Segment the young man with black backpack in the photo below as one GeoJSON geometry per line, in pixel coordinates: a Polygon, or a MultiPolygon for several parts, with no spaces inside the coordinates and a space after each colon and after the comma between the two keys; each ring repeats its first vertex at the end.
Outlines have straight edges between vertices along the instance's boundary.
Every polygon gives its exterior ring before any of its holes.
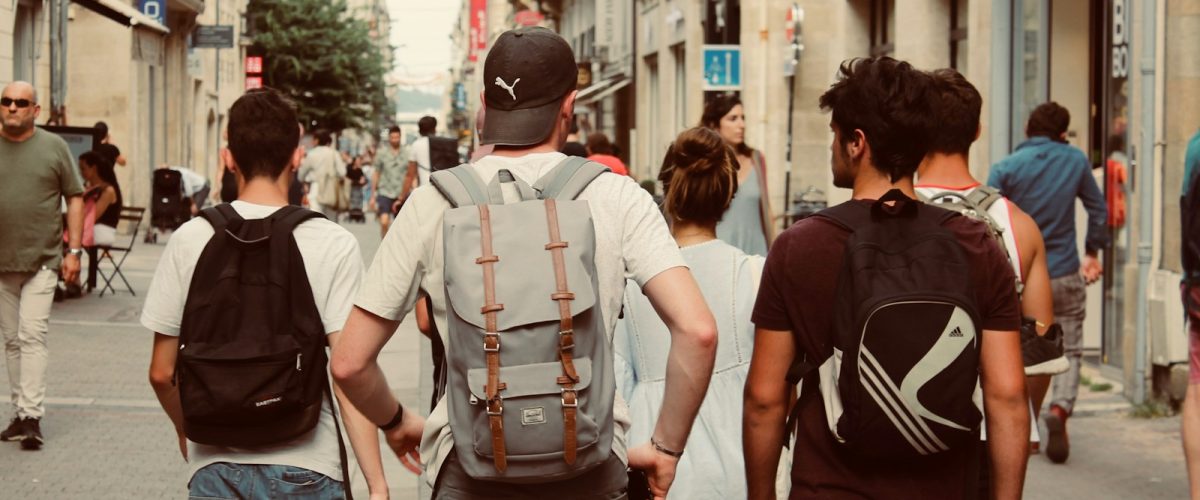
{"type": "Polygon", "coordinates": [[[293,106],[275,90],[257,90],[240,97],[231,107],[228,127],[229,149],[222,151],[224,162],[238,176],[239,196],[235,202],[204,210],[201,217],[182,225],[170,238],[155,274],[140,322],[155,333],[149,381],[178,433],[181,455],[192,464],[189,496],[228,498],[349,498],[348,465],[340,428],[343,422],[373,498],[387,497],[375,428],[328,381],[326,346],[336,346],[361,277],[362,264],[357,241],[349,232],[314,212],[288,205],[286,193],[304,152],[298,145],[301,132],[293,106]]]}
{"type": "Polygon", "coordinates": [[[931,117],[924,113],[932,79],[903,62],[886,57],[848,61],[841,66],[841,78],[821,97],[821,107],[832,111],[832,170],[835,186],[853,189],[853,199],[795,224],[780,236],[768,257],[753,317],[756,326],[755,349],[747,382],[743,434],[750,499],[773,498],[779,452],[786,442],[790,392],[796,380],[803,380],[794,414],[795,434],[791,498],[977,498],[980,460],[979,425],[986,418],[996,498],[1020,498],[1030,429],[1019,342],[1020,311],[1011,267],[984,225],[953,212],[916,202],[911,179],[927,151],[931,117]],[[982,409],[974,400],[982,388],[982,409]]]}
{"type": "Polygon", "coordinates": [[[577,67],[569,44],[545,28],[522,28],[501,34],[484,63],[486,121],[482,141],[496,146],[493,153],[471,164],[433,173],[430,185],[415,189],[375,257],[333,359],[333,374],[368,418],[388,428],[387,441],[404,462],[422,458],[434,499],[518,498],[624,499],[630,486],[627,466],[645,471],[654,498],[665,498],[711,376],[716,346],[716,323],[651,197],[628,177],[613,175],[594,163],[560,154],[573,115],[577,67]],[[615,392],[611,344],[627,277],[638,282],[672,333],[663,410],[649,443],[627,443],[628,410],[615,392]],[[447,377],[445,394],[425,423],[416,413],[399,405],[377,365],[377,355],[423,291],[432,303],[434,323],[446,347],[447,377]]]}

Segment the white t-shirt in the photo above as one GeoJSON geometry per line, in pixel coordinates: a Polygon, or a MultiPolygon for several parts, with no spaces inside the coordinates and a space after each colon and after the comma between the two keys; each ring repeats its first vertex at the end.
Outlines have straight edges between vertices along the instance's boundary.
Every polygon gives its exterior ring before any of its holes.
{"type": "MultiPolygon", "coordinates": [[[[296,228],[294,234],[326,333],[333,333],[341,330],[352,308],[352,299],[362,279],[362,260],[357,240],[344,228],[326,219],[319,218],[306,221],[296,228]]],[[[214,233],[212,226],[201,217],[186,223],[174,232],[167,244],[156,271],[144,305],[141,320],[143,326],[162,335],[178,336],[191,278],[200,255],[214,233]]],[[[342,477],[338,443],[330,404],[326,401],[317,427],[312,431],[287,443],[252,449],[239,449],[188,443],[191,473],[215,462],[250,464],[289,465],[314,471],[340,481],[342,477]]],[[[231,205],[244,219],[266,218],[280,208],[235,201],[231,205]]]]}
{"type": "MultiPolygon", "coordinates": [[[[610,341],[614,331],[627,277],[641,286],[663,271],[686,264],[651,196],[629,177],[603,173],[580,194],[579,199],[589,201],[596,235],[595,259],[601,311],[610,341]]],[[[400,320],[413,308],[420,289],[431,297],[436,325],[448,347],[447,307],[443,278],[443,213],[451,206],[433,186],[422,186],[414,191],[384,238],[355,301],[357,306],[384,318],[400,320]]],[[[486,183],[501,169],[507,169],[515,176],[531,185],[567,157],[560,153],[542,153],[513,158],[492,155],[480,159],[472,165],[486,183]]],[[[430,485],[434,484],[441,466],[454,446],[444,397],[428,416],[419,453],[426,461],[426,474],[430,485]]],[[[615,428],[613,450],[622,460],[627,460],[625,435],[629,425],[628,408],[618,394],[614,408],[615,428]]]]}
{"type": "Polygon", "coordinates": [[[429,180],[431,173],[431,165],[429,141],[428,136],[422,136],[414,141],[409,148],[408,161],[417,163],[418,167],[418,186],[424,186],[429,184],[429,180]]]}

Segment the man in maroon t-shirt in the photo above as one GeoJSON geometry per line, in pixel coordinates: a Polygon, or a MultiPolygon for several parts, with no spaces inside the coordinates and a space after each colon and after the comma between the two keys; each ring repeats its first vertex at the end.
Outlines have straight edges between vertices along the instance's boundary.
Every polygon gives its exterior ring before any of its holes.
{"type": "MultiPolygon", "coordinates": [[[[774,496],[775,472],[783,443],[790,392],[786,374],[796,355],[807,354],[810,359],[825,359],[832,353],[835,292],[849,233],[824,217],[813,217],[800,221],[780,235],[769,253],[752,319],[757,327],[754,352],[746,387],[743,436],[750,499],[774,496]]],[[[935,126],[921,108],[931,77],[889,57],[850,61],[841,68],[841,77],[821,99],[821,108],[832,111],[832,168],[835,186],[853,189],[853,203],[869,204],[894,188],[915,199],[912,178],[927,149],[927,135],[935,126]]],[[[971,265],[971,279],[981,327],[980,369],[995,498],[1020,498],[1026,462],[1029,421],[1019,339],[1020,311],[1010,264],[983,225],[965,217],[952,217],[943,226],[956,235],[971,265]]],[[[868,461],[841,448],[828,429],[823,401],[813,374],[802,383],[790,498],[976,498],[981,494],[978,483],[982,453],[974,444],[920,460],[903,462],[868,461]]]]}

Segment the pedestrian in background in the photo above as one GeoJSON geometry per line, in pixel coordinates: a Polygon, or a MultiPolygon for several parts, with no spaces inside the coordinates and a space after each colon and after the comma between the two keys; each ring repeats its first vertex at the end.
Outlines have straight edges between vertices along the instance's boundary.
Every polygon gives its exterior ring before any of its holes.
{"type": "Polygon", "coordinates": [[[7,428],[0,432],[0,441],[20,441],[22,449],[39,450],[45,441],[39,424],[45,413],[46,371],[48,360],[47,340],[50,314],[59,271],[64,282],[75,283],[79,278],[83,220],[83,188],[67,145],[60,137],[35,127],[34,123],[41,110],[36,91],[29,82],[17,81],[5,86],[0,97],[0,159],[0,260],[0,330],[4,338],[13,417],[7,428]],[[63,256],[61,199],[67,198],[67,256],[63,256]]]}
{"type": "Polygon", "coordinates": [[[401,198],[406,198],[413,189],[429,183],[429,177],[432,171],[431,164],[430,138],[436,133],[437,121],[433,116],[425,116],[418,120],[418,132],[420,137],[409,145],[407,167],[405,175],[405,185],[401,198]]]}
{"type": "Polygon", "coordinates": [[[95,150],[107,157],[115,164],[123,167],[127,165],[127,160],[119,148],[112,141],[111,134],[108,125],[103,121],[99,121],[93,126],[96,130],[96,134],[100,139],[100,143],[95,150]]]}
{"type": "Polygon", "coordinates": [[[608,167],[614,173],[627,176],[629,175],[628,168],[615,153],[614,148],[605,134],[598,132],[589,135],[587,141],[586,149],[588,154],[587,159],[599,163],[608,167]]]}
{"type": "Polygon", "coordinates": [[[1181,286],[1184,307],[1187,315],[1189,342],[1189,382],[1182,408],[1181,422],[1185,454],[1192,499],[1200,498],[1200,185],[1196,182],[1200,173],[1200,130],[1190,140],[1185,152],[1184,178],[1181,201],[1181,219],[1182,239],[1181,258],[1184,277],[1181,286]]]}
{"type": "Polygon", "coordinates": [[[1087,156],[1083,152],[1067,143],[1070,115],[1067,109],[1052,101],[1038,106],[1030,115],[1026,128],[1027,140],[1019,145],[1014,152],[991,168],[988,182],[1035,220],[1044,238],[1053,295],[1054,316],[1062,326],[1064,337],[1064,350],[1070,364],[1069,370],[1053,379],[1053,392],[1049,411],[1042,415],[1047,427],[1046,455],[1054,463],[1064,463],[1070,451],[1066,424],[1073,411],[1078,392],[1083,344],[1083,323],[1086,315],[1087,285],[1100,280],[1103,270],[1098,255],[1108,244],[1107,213],[1104,198],[1093,176],[1087,156]],[[1080,261],[1076,237],[1076,197],[1083,202],[1088,218],[1084,258],[1080,261]]]}
{"type": "Polygon", "coordinates": [[[852,200],[800,221],[783,232],[768,256],[752,319],[757,328],[751,366],[746,385],[743,432],[749,499],[774,498],[779,451],[785,443],[794,368],[802,371],[801,393],[792,414],[795,420],[791,498],[977,498],[982,451],[978,437],[979,414],[985,407],[995,498],[1020,498],[1028,452],[1029,414],[1020,359],[1020,313],[1012,268],[982,223],[915,201],[912,178],[927,152],[927,132],[936,122],[927,112],[931,78],[902,61],[885,57],[847,61],[841,65],[839,80],[819,99],[822,109],[831,110],[833,180],[836,187],[852,189],[852,200]],[[886,257],[860,252],[884,244],[878,235],[891,235],[890,241],[920,231],[925,245],[886,250],[886,257]],[[955,263],[939,261],[932,268],[909,249],[925,248],[952,238],[938,255],[955,255],[955,263]],[[880,281],[905,286],[890,293],[912,301],[877,301],[865,288],[880,281]],[[958,293],[960,304],[953,308],[903,309],[933,305],[932,294],[958,293]],[[861,276],[882,268],[886,261],[892,280],[860,281],[861,276]],[[885,307],[898,308],[892,322],[872,323],[871,316],[885,307]],[[945,370],[964,364],[973,376],[969,381],[945,370]],[[983,407],[971,395],[981,386],[983,407]],[[854,363],[858,369],[840,370],[839,363],[854,363]],[[858,397],[841,400],[841,388],[858,397]],[[888,445],[888,456],[872,456],[888,445]],[[865,342],[880,347],[872,355],[865,342]],[[862,242],[848,250],[849,241],[862,242]],[[858,439],[852,447],[848,435],[858,439]]]}
{"type": "MultiPolygon", "coordinates": [[[[84,180],[86,189],[84,196],[86,203],[92,205],[91,210],[86,210],[85,217],[91,217],[92,238],[90,243],[85,242],[85,249],[89,256],[89,266],[87,280],[88,290],[95,289],[98,259],[97,248],[111,246],[115,243],[116,231],[123,204],[123,197],[111,160],[96,151],[89,151],[81,155],[79,159],[80,170],[84,180]]],[[[89,221],[85,220],[85,233],[89,221]]]]}
{"type": "Polygon", "coordinates": [[[737,194],[717,228],[719,238],[739,248],[748,254],[765,256],[775,236],[767,185],[765,158],[761,152],[749,146],[745,140],[745,117],[743,104],[737,96],[731,94],[718,96],[707,103],[702,114],[701,125],[718,132],[728,145],[734,148],[738,158],[738,178],[739,188],[737,194]]]}
{"type": "MultiPolygon", "coordinates": [[[[306,180],[311,175],[314,180],[316,199],[319,209],[328,219],[337,222],[340,211],[345,209],[348,205],[344,191],[343,184],[345,173],[345,164],[340,153],[331,147],[332,137],[328,130],[317,129],[313,135],[314,147],[308,151],[300,168],[299,177],[306,180]]],[[[310,203],[312,197],[310,191],[310,203]]]]}
{"type": "Polygon", "coordinates": [[[388,143],[379,149],[375,156],[373,165],[374,171],[372,178],[372,190],[376,195],[369,200],[369,208],[376,211],[380,227],[381,238],[386,235],[391,224],[393,215],[398,211],[398,205],[404,201],[401,196],[404,186],[406,171],[401,149],[402,132],[398,126],[392,125],[388,130],[388,143]]]}
{"type": "MultiPolygon", "coordinates": [[[[664,158],[659,177],[665,189],[664,210],[671,223],[671,233],[716,319],[718,335],[717,354],[709,387],[687,442],[688,453],[680,459],[670,498],[693,499],[727,499],[747,497],[741,435],[730,430],[742,427],[742,397],[754,342],[751,316],[764,260],[762,256],[750,256],[716,237],[716,226],[737,191],[736,154],[714,131],[700,127],[687,130],[678,137],[664,158]]],[[[635,281],[627,283],[622,316],[613,339],[618,389],[630,406],[629,442],[643,442],[651,438],[657,416],[662,410],[671,339],[669,330],[635,281]]]]}
{"type": "MultiPolygon", "coordinates": [[[[175,368],[186,361],[184,348],[201,349],[196,342],[181,343],[180,336],[219,338],[218,348],[221,370],[215,376],[239,377],[261,373],[233,356],[247,351],[272,353],[279,341],[298,346],[296,336],[270,332],[274,340],[259,346],[262,325],[243,324],[223,332],[196,331],[230,322],[202,316],[230,314],[237,320],[261,320],[276,311],[249,310],[213,312],[188,300],[190,294],[208,292],[192,285],[194,279],[212,279],[196,273],[206,250],[221,238],[234,238],[225,231],[216,232],[208,214],[183,224],[170,238],[154,275],[141,318],[142,325],[155,333],[149,373],[150,383],[176,431],[180,453],[189,464],[188,494],[193,498],[344,498],[351,485],[344,483],[345,470],[334,404],[327,396],[316,407],[315,426],[290,440],[253,446],[216,445],[207,439],[223,440],[248,431],[237,427],[215,433],[210,425],[197,425],[209,432],[204,444],[195,442],[185,419],[216,404],[216,399],[236,392],[237,383],[225,382],[223,389],[207,392],[208,398],[194,398],[181,403],[180,387],[200,385],[201,372],[175,368]]],[[[240,220],[227,220],[230,233],[273,216],[288,205],[288,187],[304,153],[299,144],[301,133],[292,104],[274,90],[253,90],[237,99],[229,111],[229,148],[223,151],[226,165],[235,172],[242,187],[237,201],[213,210],[230,209],[240,220]]],[[[295,226],[290,235],[304,266],[283,269],[303,269],[303,276],[288,276],[289,310],[295,313],[282,332],[320,335],[321,343],[336,347],[362,273],[361,254],[355,237],[335,223],[314,215],[295,226]]],[[[337,409],[373,498],[386,497],[387,488],[379,452],[377,430],[342,395],[340,386],[332,389],[339,401],[337,409]]],[[[323,394],[328,394],[324,345],[319,346],[322,356],[295,356],[296,371],[291,374],[291,355],[281,361],[258,361],[256,366],[283,366],[276,380],[296,381],[303,362],[308,374],[317,371],[323,394]]],[[[256,408],[282,402],[296,406],[295,390],[281,382],[272,392],[251,397],[265,398],[254,402],[256,408]]],[[[245,422],[246,427],[270,425],[289,413],[283,409],[259,417],[267,421],[245,422]]],[[[295,218],[272,219],[282,224],[295,218]]]]}

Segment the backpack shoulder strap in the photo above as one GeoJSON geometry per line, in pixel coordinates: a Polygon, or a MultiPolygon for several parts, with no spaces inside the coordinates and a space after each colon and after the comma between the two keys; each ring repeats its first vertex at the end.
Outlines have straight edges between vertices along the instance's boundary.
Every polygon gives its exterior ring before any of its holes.
{"type": "Polygon", "coordinates": [[[270,216],[272,236],[291,233],[298,226],[305,221],[314,218],[324,218],[324,215],[317,212],[292,205],[288,205],[279,209],[270,216]]]}
{"type": "Polygon", "coordinates": [[[533,188],[540,193],[541,199],[573,200],[596,178],[603,173],[611,170],[609,168],[581,157],[570,156],[541,178],[534,184],[533,188]]]}
{"type": "Polygon", "coordinates": [[[229,203],[223,203],[218,205],[204,209],[200,211],[200,216],[210,223],[213,228],[215,233],[221,233],[231,223],[242,220],[239,214],[233,209],[229,203]]]}
{"type": "Polygon", "coordinates": [[[862,205],[851,200],[835,206],[820,211],[813,215],[829,220],[844,229],[850,232],[854,232],[856,227],[860,227],[870,222],[870,207],[862,205]]]}
{"type": "Polygon", "coordinates": [[[984,185],[980,185],[970,192],[965,198],[968,202],[981,210],[986,212],[996,202],[1004,198],[997,189],[984,185]]]}
{"type": "Polygon", "coordinates": [[[456,167],[431,173],[430,182],[455,208],[465,206],[490,204],[490,199],[487,193],[487,188],[474,170],[467,164],[463,164],[456,167]]]}

